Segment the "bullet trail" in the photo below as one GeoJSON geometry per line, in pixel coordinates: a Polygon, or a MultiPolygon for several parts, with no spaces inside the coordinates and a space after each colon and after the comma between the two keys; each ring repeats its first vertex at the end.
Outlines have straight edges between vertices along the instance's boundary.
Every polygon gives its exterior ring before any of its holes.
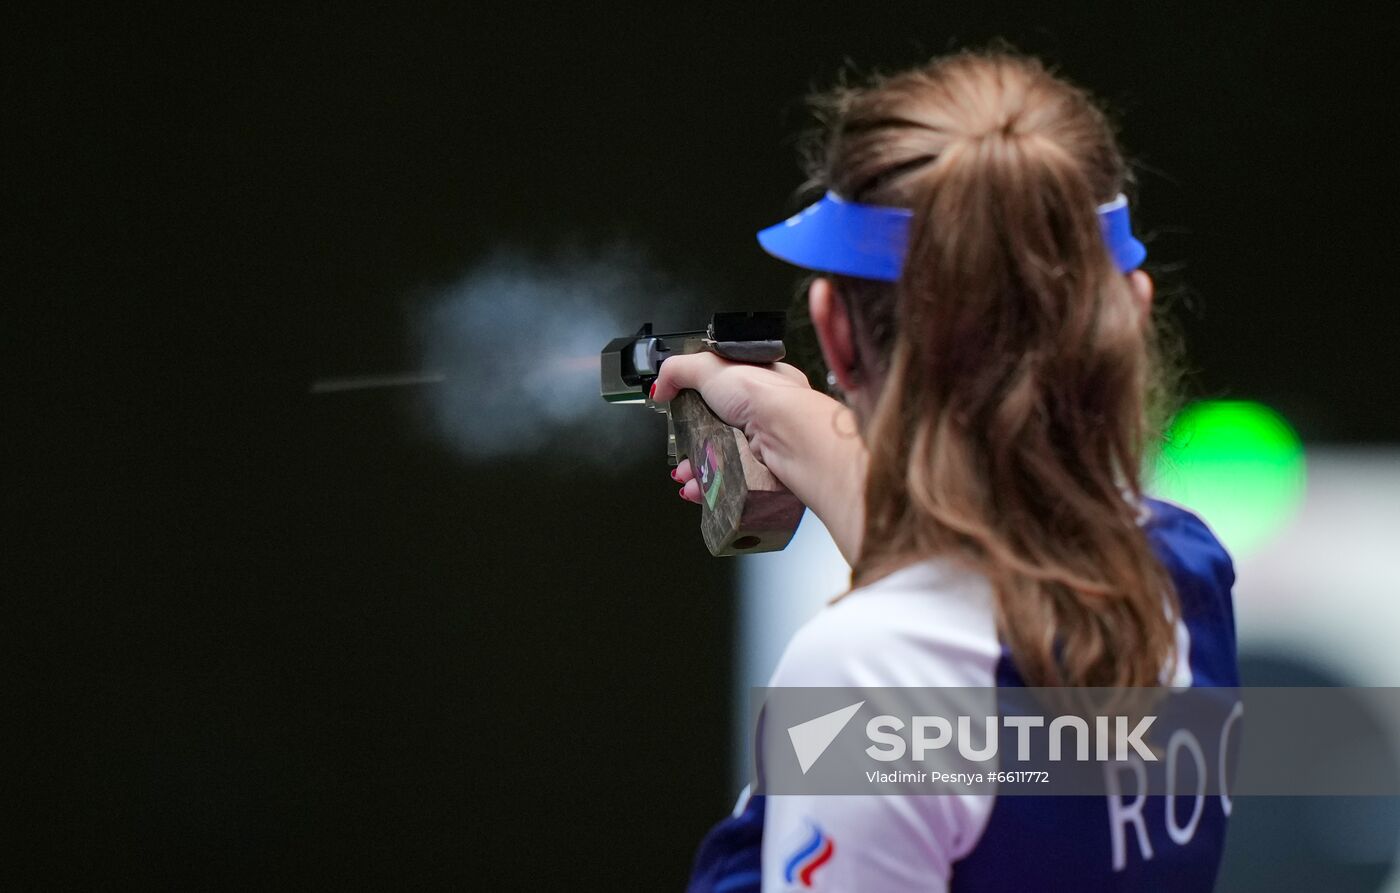
{"type": "Polygon", "coordinates": [[[421,386],[445,383],[448,377],[443,373],[435,372],[403,372],[401,373],[378,374],[325,378],[316,380],[310,385],[309,394],[325,394],[372,389],[421,386]]]}

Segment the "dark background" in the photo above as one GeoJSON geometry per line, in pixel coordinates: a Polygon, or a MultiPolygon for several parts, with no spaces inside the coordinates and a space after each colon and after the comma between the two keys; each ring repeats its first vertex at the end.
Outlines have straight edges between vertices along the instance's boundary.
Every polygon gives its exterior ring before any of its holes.
{"type": "Polygon", "coordinates": [[[423,283],[449,281],[500,243],[540,249],[626,238],[727,307],[784,304],[794,277],[754,248],[752,232],[791,211],[803,93],[829,84],[844,60],[888,69],[1000,34],[1058,64],[1122,114],[1124,142],[1141,165],[1137,221],[1179,292],[1198,394],[1258,398],[1280,410],[1310,443],[1400,440],[1393,267],[1397,85],[1393,19],[1349,5],[1284,14],[1281,4],[982,3],[765,4],[721,10],[696,4],[319,7],[308,12],[173,4],[4,14],[3,333],[8,384],[6,600],[15,709],[11,812],[25,828],[2,872],[29,879],[221,885],[260,879],[499,888],[679,889],[698,838],[732,803],[728,753],[732,566],[709,558],[652,442],[605,469],[581,469],[550,453],[468,465],[415,430],[401,391],[316,400],[306,390],[316,376],[414,367],[404,317],[423,283]]]}

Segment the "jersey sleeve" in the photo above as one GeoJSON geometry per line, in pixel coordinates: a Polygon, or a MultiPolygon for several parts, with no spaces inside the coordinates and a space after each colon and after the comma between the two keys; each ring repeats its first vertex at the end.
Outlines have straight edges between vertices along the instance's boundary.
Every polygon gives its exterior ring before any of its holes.
{"type": "MultiPolygon", "coordinates": [[[[945,891],[953,864],[974,847],[990,816],[993,798],[985,795],[865,796],[767,795],[762,844],[762,889],[767,893],[795,890],[945,891]]],[[[989,610],[976,593],[910,593],[909,598],[857,591],[824,611],[800,630],[788,647],[770,684],[774,687],[987,687],[995,685],[995,664],[1001,652],[989,610]]]]}

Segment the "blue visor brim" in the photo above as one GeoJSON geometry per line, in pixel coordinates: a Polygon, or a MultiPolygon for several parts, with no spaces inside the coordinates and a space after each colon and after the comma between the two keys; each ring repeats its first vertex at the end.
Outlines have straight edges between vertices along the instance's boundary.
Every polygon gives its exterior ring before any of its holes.
{"type": "MultiPolygon", "coordinates": [[[[761,230],[757,237],[762,248],[774,257],[809,270],[889,282],[898,281],[906,252],[912,213],[909,209],[852,203],[828,192],[822,199],[785,221],[761,230]]],[[[1146,248],[1133,236],[1126,197],[1121,195],[1098,209],[1106,245],[1120,271],[1126,273],[1138,268],[1146,257],[1146,248]]]]}
{"type": "Polygon", "coordinates": [[[1120,193],[1112,202],[1099,206],[1098,211],[1101,226],[1106,244],[1119,270],[1125,274],[1139,268],[1145,260],[1147,253],[1146,248],[1133,234],[1127,198],[1120,193]]]}

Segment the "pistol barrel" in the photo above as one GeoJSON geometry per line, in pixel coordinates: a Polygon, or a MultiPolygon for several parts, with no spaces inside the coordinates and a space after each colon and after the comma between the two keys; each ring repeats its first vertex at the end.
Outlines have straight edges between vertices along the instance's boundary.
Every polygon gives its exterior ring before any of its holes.
{"type": "Polygon", "coordinates": [[[646,400],[646,390],[659,373],[662,361],[672,354],[693,352],[703,349],[708,336],[707,331],[697,331],[654,335],[651,323],[647,323],[634,335],[613,339],[604,347],[601,357],[601,394],[606,401],[617,403],[640,403],[646,400]]]}

